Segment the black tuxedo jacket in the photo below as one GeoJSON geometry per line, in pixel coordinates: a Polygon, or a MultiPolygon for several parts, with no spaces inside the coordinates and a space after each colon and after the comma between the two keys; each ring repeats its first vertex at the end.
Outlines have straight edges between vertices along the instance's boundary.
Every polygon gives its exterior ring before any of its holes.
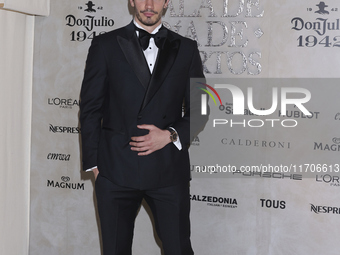
{"type": "Polygon", "coordinates": [[[94,38],[89,50],[81,92],[80,117],[82,144],[82,157],[84,170],[97,166],[101,175],[107,178],[118,185],[140,189],[147,189],[167,186],[190,180],[190,167],[188,153],[188,146],[190,142],[190,91],[190,77],[203,77],[202,65],[196,43],[167,29],[167,38],[164,48],[159,51],[155,67],[151,75],[137,37],[133,23],[129,25],[94,38]],[[178,132],[183,149],[179,150],[174,144],[170,143],[162,149],[145,156],[137,156],[137,152],[131,150],[129,143],[131,137],[145,135],[149,131],[136,128],[138,124],[152,124],[163,130],[171,126],[178,132]],[[186,114],[182,116],[183,98],[186,106],[186,114]]]}

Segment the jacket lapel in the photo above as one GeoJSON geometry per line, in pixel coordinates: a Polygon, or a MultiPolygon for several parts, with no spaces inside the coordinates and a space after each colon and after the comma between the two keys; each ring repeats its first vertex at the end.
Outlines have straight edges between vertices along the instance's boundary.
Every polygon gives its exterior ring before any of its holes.
{"type": "Polygon", "coordinates": [[[158,90],[162,84],[174,63],[179,49],[180,44],[180,40],[174,38],[168,31],[167,39],[163,49],[159,51],[156,63],[145,95],[140,111],[144,109],[146,105],[147,105],[158,90]]]}
{"type": "Polygon", "coordinates": [[[133,23],[132,21],[126,28],[127,33],[122,36],[117,36],[118,42],[128,62],[141,83],[146,90],[150,80],[150,71],[148,67],[143,53],[140,46],[133,23]]]}

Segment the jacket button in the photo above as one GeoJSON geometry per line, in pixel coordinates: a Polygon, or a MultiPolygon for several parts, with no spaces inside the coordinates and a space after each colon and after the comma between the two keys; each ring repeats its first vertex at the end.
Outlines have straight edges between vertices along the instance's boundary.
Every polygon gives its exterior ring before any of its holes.
{"type": "Polygon", "coordinates": [[[138,115],[137,118],[137,119],[141,119],[142,117],[142,115],[138,115]]]}

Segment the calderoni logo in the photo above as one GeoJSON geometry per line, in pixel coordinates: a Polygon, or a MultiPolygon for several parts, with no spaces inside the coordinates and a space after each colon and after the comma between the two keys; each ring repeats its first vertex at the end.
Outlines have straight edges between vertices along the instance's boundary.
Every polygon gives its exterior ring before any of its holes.
{"type": "Polygon", "coordinates": [[[340,213],[340,209],[339,207],[327,206],[321,206],[310,204],[311,206],[311,212],[313,212],[317,214],[334,214],[339,215],[340,213]]]}
{"type": "Polygon", "coordinates": [[[55,160],[64,161],[68,161],[70,160],[70,156],[72,155],[68,154],[54,153],[53,153],[48,153],[47,158],[49,160],[55,160]]]}
{"type": "Polygon", "coordinates": [[[54,98],[48,98],[48,105],[56,106],[60,108],[67,109],[71,109],[75,106],[79,107],[79,100],[71,99],[72,98],[65,99],[67,98],[60,98],[56,97],[54,98]]]}
{"type": "Polygon", "coordinates": [[[237,204],[237,199],[233,198],[229,198],[213,196],[205,195],[195,195],[191,194],[190,196],[190,200],[193,201],[200,202],[204,202],[208,205],[207,206],[221,207],[226,208],[237,208],[238,202],[237,204]]]}
{"type": "Polygon", "coordinates": [[[47,187],[54,188],[66,189],[79,190],[83,190],[85,189],[84,185],[86,184],[82,183],[74,183],[70,182],[70,177],[66,176],[62,176],[61,179],[61,181],[47,180],[47,187]]]}
{"type": "Polygon", "coordinates": [[[49,131],[55,133],[62,133],[75,134],[79,134],[80,132],[80,128],[78,127],[71,127],[59,126],[55,126],[51,124],[49,124],[49,131]]]}
{"type": "Polygon", "coordinates": [[[238,138],[222,138],[221,141],[222,144],[228,146],[236,146],[255,147],[261,148],[280,149],[291,149],[291,143],[286,141],[274,141],[258,140],[254,140],[238,138]]]}
{"type": "Polygon", "coordinates": [[[314,142],[314,150],[318,150],[332,152],[339,152],[340,150],[340,138],[336,137],[335,136],[332,140],[332,143],[314,142]]]}

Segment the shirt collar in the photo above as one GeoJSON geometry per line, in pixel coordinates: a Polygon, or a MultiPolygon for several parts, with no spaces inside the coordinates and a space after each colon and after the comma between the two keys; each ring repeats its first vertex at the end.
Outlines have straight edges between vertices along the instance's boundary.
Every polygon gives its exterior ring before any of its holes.
{"type": "MultiPolygon", "coordinates": [[[[151,33],[152,34],[154,34],[158,32],[162,25],[162,23],[156,27],[151,33]]],[[[135,26],[141,29],[146,30],[138,24],[135,20],[134,18],[133,22],[135,26]]]]}

